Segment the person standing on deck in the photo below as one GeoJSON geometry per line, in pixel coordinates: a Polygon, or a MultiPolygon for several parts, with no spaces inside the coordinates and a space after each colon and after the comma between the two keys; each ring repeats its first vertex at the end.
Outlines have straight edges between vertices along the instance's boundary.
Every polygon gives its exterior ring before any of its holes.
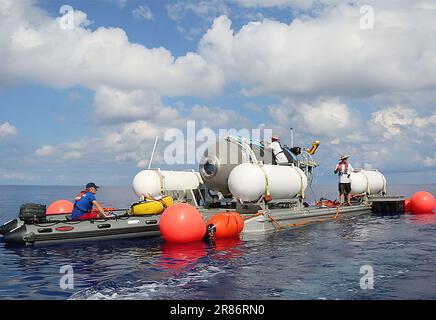
{"type": "Polygon", "coordinates": [[[350,172],[356,172],[348,161],[349,155],[341,155],[339,164],[335,168],[334,173],[339,175],[339,185],[338,189],[340,194],[340,205],[344,205],[345,199],[345,194],[347,197],[347,206],[351,205],[351,187],[350,172]]]}
{"type": "Polygon", "coordinates": [[[269,146],[270,149],[272,150],[273,158],[277,164],[288,163],[290,163],[289,162],[286,156],[280,143],[280,139],[279,136],[275,135],[273,135],[272,138],[272,142],[269,146]]]}

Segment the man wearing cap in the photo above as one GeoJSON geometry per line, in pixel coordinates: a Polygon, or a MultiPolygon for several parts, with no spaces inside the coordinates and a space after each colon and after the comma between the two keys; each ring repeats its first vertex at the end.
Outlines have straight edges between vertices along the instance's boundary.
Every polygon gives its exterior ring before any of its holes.
{"type": "Polygon", "coordinates": [[[273,159],[275,160],[277,164],[287,163],[289,162],[286,156],[280,143],[280,138],[278,137],[280,136],[274,135],[272,137],[272,142],[269,146],[269,147],[272,151],[273,155],[273,159]]]}
{"type": "Polygon", "coordinates": [[[340,204],[344,206],[345,197],[345,193],[347,196],[347,206],[351,205],[351,187],[350,172],[354,171],[353,167],[348,162],[349,155],[341,155],[339,164],[335,167],[334,173],[339,175],[339,182],[340,204]]]}
{"type": "Polygon", "coordinates": [[[80,220],[95,219],[99,217],[104,218],[108,218],[111,216],[106,215],[103,208],[97,201],[95,195],[99,187],[95,183],[91,182],[86,185],[86,189],[80,193],[76,196],[73,210],[71,216],[73,220],[80,220]],[[95,213],[91,213],[92,208],[94,204],[98,211],[95,213]]]}

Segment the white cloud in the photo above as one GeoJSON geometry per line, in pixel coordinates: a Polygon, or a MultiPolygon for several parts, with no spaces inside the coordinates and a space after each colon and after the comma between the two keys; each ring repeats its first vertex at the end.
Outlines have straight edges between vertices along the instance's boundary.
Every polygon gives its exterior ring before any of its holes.
{"type": "Polygon", "coordinates": [[[76,160],[81,158],[82,157],[82,153],[78,151],[70,151],[63,154],[62,159],[69,160],[76,160]]]}
{"type": "Polygon", "coordinates": [[[434,111],[432,115],[422,116],[419,115],[416,109],[399,106],[394,107],[388,107],[372,113],[371,123],[369,124],[379,126],[382,130],[384,139],[389,139],[395,136],[405,135],[418,136],[429,135],[436,134],[436,130],[434,130],[434,126],[436,123],[436,114],[434,111]]]}
{"type": "MultiPolygon", "coordinates": [[[[65,160],[77,160],[82,158],[82,154],[81,150],[87,149],[92,146],[93,142],[95,142],[95,138],[93,139],[84,139],[79,142],[68,143],[64,143],[56,145],[45,145],[37,149],[34,153],[38,158],[44,159],[52,163],[59,163],[65,160]]],[[[98,150],[98,146],[94,148],[98,150]]]]}
{"type": "Polygon", "coordinates": [[[40,34],[34,30],[22,27],[13,34],[11,38],[12,42],[12,50],[27,50],[34,49],[44,44],[44,40],[40,34]]]}
{"type": "Polygon", "coordinates": [[[376,124],[380,125],[384,130],[383,136],[386,140],[394,136],[402,133],[401,129],[408,126],[413,124],[414,120],[417,116],[416,110],[408,108],[400,107],[393,107],[389,108],[372,113],[372,121],[376,124]]]}
{"type": "Polygon", "coordinates": [[[46,145],[39,148],[35,151],[35,155],[38,157],[50,157],[55,155],[55,147],[50,145],[46,145]]]}
{"type": "Polygon", "coordinates": [[[424,162],[424,166],[429,167],[436,167],[436,153],[435,156],[432,157],[428,156],[425,158],[423,162],[424,162]]]}
{"type": "Polygon", "coordinates": [[[230,15],[230,9],[226,2],[221,0],[202,1],[194,0],[179,0],[168,4],[166,6],[167,13],[169,18],[175,21],[177,25],[176,30],[180,33],[187,39],[191,41],[198,40],[209,27],[213,19],[223,14],[230,15]],[[194,14],[195,19],[191,18],[194,14]]]}
{"type": "MultiPolygon", "coordinates": [[[[385,2],[356,0],[352,6],[346,1],[335,1],[336,6],[328,5],[312,16],[300,14],[289,24],[266,19],[246,24],[238,31],[232,30],[230,19],[224,16],[215,19],[212,26],[204,36],[199,44],[198,52],[191,52],[176,58],[166,48],[149,48],[130,42],[123,29],[98,27],[95,31],[85,28],[89,22],[85,13],[78,11],[74,13],[76,27],[72,30],[64,30],[59,27],[59,22],[33,6],[33,2],[1,0],[3,4],[0,8],[0,62],[1,82],[35,81],[54,87],[65,87],[80,85],[96,90],[102,86],[128,90],[144,90],[167,96],[187,95],[194,96],[208,96],[220,93],[226,83],[240,82],[242,92],[251,95],[274,94],[289,96],[294,94],[367,96],[380,93],[405,92],[436,88],[436,45],[432,37],[436,32],[436,26],[433,22],[434,10],[423,0],[411,3],[403,0],[385,2]],[[360,4],[372,4],[375,11],[375,28],[371,30],[360,30],[360,4]]],[[[228,2],[206,1],[184,3],[179,1],[168,7],[170,15],[175,19],[188,12],[213,18],[218,14],[229,13],[228,2]]],[[[274,6],[283,5],[310,6],[313,1],[277,1],[267,3],[274,6]]],[[[237,2],[245,6],[264,6],[267,2],[253,0],[237,2]]]]}
{"type": "Polygon", "coordinates": [[[200,53],[209,63],[219,66],[227,76],[227,82],[238,82],[244,84],[242,91],[251,95],[274,94],[285,96],[299,94],[365,96],[383,92],[402,91],[408,92],[436,87],[436,61],[432,58],[436,53],[436,45],[432,38],[436,31],[436,26],[432,21],[433,11],[416,7],[412,4],[403,2],[399,6],[390,1],[387,5],[378,5],[375,1],[375,27],[371,30],[360,30],[361,13],[359,5],[340,5],[336,7],[327,7],[316,16],[298,16],[289,24],[268,20],[248,23],[238,31],[232,30],[230,18],[224,16],[218,17],[200,42],[200,53]]]}
{"type": "Polygon", "coordinates": [[[0,125],[0,138],[4,138],[8,136],[13,136],[17,134],[17,130],[16,127],[15,127],[8,122],[6,122],[0,125]]]}
{"type": "Polygon", "coordinates": [[[355,111],[353,111],[345,104],[336,100],[328,100],[311,102],[311,103],[295,101],[289,99],[285,99],[280,106],[270,106],[269,109],[270,116],[275,120],[277,124],[288,127],[292,126],[298,130],[311,134],[325,136],[330,138],[341,137],[346,133],[348,135],[357,129],[359,125],[359,118],[355,111]]]}
{"type": "Polygon", "coordinates": [[[250,124],[246,117],[240,113],[236,111],[222,108],[218,107],[210,107],[202,105],[196,105],[190,108],[189,120],[199,121],[199,127],[225,128],[229,128],[233,126],[237,128],[248,127],[250,124]]]}
{"type": "MultiPolygon", "coordinates": [[[[244,24],[239,30],[232,30],[230,19],[225,16],[218,17],[202,39],[197,52],[191,52],[177,58],[166,48],[150,48],[132,43],[122,29],[100,27],[93,31],[85,27],[89,22],[85,12],[75,11],[75,30],[61,30],[58,21],[35,6],[33,1],[19,1],[0,0],[0,85],[32,81],[55,87],[84,86],[95,90],[94,107],[99,126],[92,138],[86,137],[77,142],[43,146],[34,152],[40,161],[89,163],[92,158],[99,164],[118,162],[146,167],[156,134],[162,137],[167,130],[183,129],[188,119],[197,121],[198,127],[227,128],[237,125],[250,126],[250,121],[237,111],[194,103],[194,107],[166,106],[162,100],[163,96],[189,95],[206,97],[219,93],[225,85],[236,84],[244,94],[279,96],[281,103],[268,108],[271,121],[262,120],[285,137],[292,125],[296,130],[296,139],[301,146],[316,138],[322,142],[316,157],[326,162],[343,152],[353,154],[353,164],[393,170],[412,170],[421,162],[428,168],[434,166],[434,154],[436,114],[418,107],[413,103],[422,100],[424,106],[432,106],[436,84],[436,45],[433,40],[436,28],[433,22],[434,8],[429,1],[365,1],[375,7],[376,20],[375,29],[363,31],[359,27],[360,14],[359,6],[363,1],[356,0],[354,6],[336,0],[337,7],[328,5],[309,17],[297,12],[297,18],[290,23],[266,20],[244,24]],[[372,109],[372,115],[365,115],[344,96],[356,96],[372,109]]],[[[179,0],[180,8],[173,11],[175,20],[178,14],[201,15],[207,20],[223,13],[232,14],[226,3],[200,1],[183,3],[179,0]]],[[[283,6],[302,9],[314,7],[311,0],[239,0],[237,4],[248,7],[283,6]]],[[[0,126],[0,133],[14,131],[12,124],[6,123],[0,126]]],[[[163,161],[159,149],[154,161],[163,161]]],[[[261,110],[255,105],[246,105],[246,109],[261,110]]]]}
{"type": "Polygon", "coordinates": [[[222,14],[229,14],[230,10],[228,6],[225,1],[219,0],[204,1],[190,0],[177,0],[175,3],[166,5],[168,15],[172,20],[179,21],[188,13],[193,13],[199,17],[207,20],[211,20],[222,14]]]}
{"type": "Polygon", "coordinates": [[[74,29],[60,28],[60,19],[53,19],[42,11],[35,8],[32,1],[17,1],[1,0],[0,11],[0,65],[1,83],[7,84],[23,81],[33,81],[60,88],[80,85],[93,89],[104,86],[135,90],[135,89],[150,90],[167,95],[197,95],[202,96],[219,93],[224,82],[223,73],[214,66],[209,64],[198,54],[191,52],[176,58],[165,48],[149,48],[130,42],[123,29],[98,27],[95,31],[85,28],[88,21],[85,13],[74,10],[74,29]]]}
{"type": "Polygon", "coordinates": [[[34,176],[30,176],[22,172],[19,172],[10,170],[0,169],[0,179],[3,180],[14,180],[27,181],[31,181],[35,179],[35,177],[34,176]]]}
{"type": "Polygon", "coordinates": [[[352,155],[352,163],[354,167],[376,168],[389,173],[391,175],[396,172],[424,171],[435,167],[435,156],[433,147],[436,142],[436,111],[421,110],[411,107],[382,107],[370,114],[361,113],[356,106],[351,106],[339,100],[321,99],[310,101],[304,101],[284,99],[280,105],[269,106],[270,124],[275,131],[281,135],[282,143],[286,144],[289,133],[289,127],[293,127],[296,145],[304,147],[308,146],[312,140],[320,140],[321,144],[314,158],[321,164],[316,173],[330,172],[339,154],[346,153],[352,155]]]}
{"type": "Polygon", "coordinates": [[[149,20],[153,20],[154,18],[154,16],[151,10],[148,6],[144,5],[141,5],[132,11],[132,15],[137,19],[149,20]]]}
{"type": "Polygon", "coordinates": [[[318,0],[232,0],[243,7],[291,7],[304,9],[308,9],[314,5],[318,0]]]}
{"type": "Polygon", "coordinates": [[[150,91],[138,90],[128,91],[130,90],[121,90],[105,87],[101,87],[96,92],[94,101],[96,117],[102,121],[116,123],[130,122],[141,119],[153,120],[160,123],[167,122],[171,119],[179,120],[180,116],[176,109],[165,106],[162,102],[160,96],[155,93],[150,91]]]}
{"type": "Polygon", "coordinates": [[[123,9],[128,1],[129,0],[115,0],[115,2],[121,10],[122,9],[123,9]]]}

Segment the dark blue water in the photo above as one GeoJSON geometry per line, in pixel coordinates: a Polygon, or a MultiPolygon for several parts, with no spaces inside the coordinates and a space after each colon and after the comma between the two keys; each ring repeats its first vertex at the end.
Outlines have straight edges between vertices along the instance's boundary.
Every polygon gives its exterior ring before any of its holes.
{"type": "MultiPolygon", "coordinates": [[[[0,299],[247,299],[436,299],[436,225],[434,216],[415,216],[403,215],[390,217],[361,216],[263,235],[243,239],[181,245],[166,244],[159,238],[124,241],[112,241],[43,247],[9,248],[0,243],[0,299]],[[74,271],[74,289],[60,289],[61,276],[60,268],[66,265],[72,266],[74,271]],[[370,266],[374,272],[373,289],[362,289],[360,268],[365,265],[370,266]]],[[[62,198],[71,199],[80,189],[73,187],[46,187],[0,186],[0,222],[14,218],[21,203],[26,202],[48,203],[62,198]]],[[[101,188],[97,198],[107,206],[126,207],[136,199],[129,188],[101,188]]],[[[436,195],[436,185],[424,186],[391,186],[390,193],[409,195],[420,190],[426,190],[436,195]]],[[[335,187],[315,190],[318,196],[335,197],[335,187]]]]}

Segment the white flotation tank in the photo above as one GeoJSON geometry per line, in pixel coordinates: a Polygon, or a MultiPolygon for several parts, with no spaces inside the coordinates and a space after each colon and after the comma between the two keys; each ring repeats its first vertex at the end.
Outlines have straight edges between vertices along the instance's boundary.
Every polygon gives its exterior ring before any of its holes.
{"type": "Polygon", "coordinates": [[[201,180],[199,173],[195,172],[172,171],[150,170],[142,170],[134,178],[132,183],[134,192],[140,197],[146,194],[153,196],[158,195],[167,191],[181,191],[195,189],[199,187],[201,180]]]}
{"type": "Polygon", "coordinates": [[[257,164],[245,163],[239,165],[232,170],[229,176],[228,183],[229,190],[236,199],[242,202],[254,202],[260,199],[261,196],[267,194],[267,188],[269,192],[273,199],[291,199],[295,198],[299,195],[303,195],[307,185],[307,178],[303,171],[297,167],[293,166],[263,165],[257,164]]]}
{"type": "Polygon", "coordinates": [[[351,194],[355,195],[359,195],[364,193],[373,194],[377,194],[382,192],[386,192],[386,180],[383,174],[376,170],[361,170],[357,173],[353,172],[350,173],[351,187],[351,194]]]}

